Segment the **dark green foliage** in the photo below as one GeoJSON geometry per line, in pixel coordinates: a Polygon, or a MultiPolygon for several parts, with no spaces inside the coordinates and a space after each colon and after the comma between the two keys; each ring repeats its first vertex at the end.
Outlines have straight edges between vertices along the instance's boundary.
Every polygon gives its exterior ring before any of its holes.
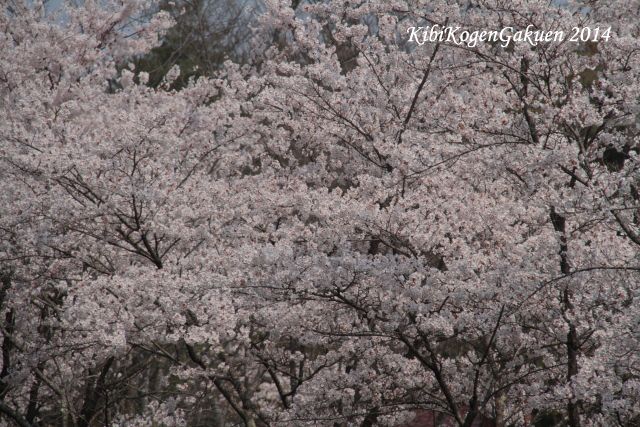
{"type": "Polygon", "coordinates": [[[155,48],[148,54],[134,59],[136,72],[144,71],[149,73],[149,87],[158,87],[166,74],[175,65],[180,66],[180,77],[173,82],[171,88],[179,90],[187,85],[190,78],[202,76],[212,76],[222,68],[224,61],[230,59],[237,63],[247,63],[248,57],[249,39],[251,35],[250,25],[255,15],[261,10],[259,1],[243,0],[182,0],[172,1],[164,0],[158,8],[168,12],[176,22],[175,26],[169,30],[163,39],[162,45],[155,48]]]}

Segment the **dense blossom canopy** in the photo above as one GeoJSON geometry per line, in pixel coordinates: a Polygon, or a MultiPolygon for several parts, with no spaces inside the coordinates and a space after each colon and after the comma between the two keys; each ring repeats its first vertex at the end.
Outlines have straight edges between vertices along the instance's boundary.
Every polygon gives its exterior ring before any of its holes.
{"type": "Polygon", "coordinates": [[[165,12],[147,18],[148,2],[136,0],[90,1],[51,17],[40,2],[14,0],[0,11],[0,298],[2,345],[0,424],[21,426],[158,425],[339,426],[403,425],[419,411],[434,411],[436,420],[467,427],[480,418],[495,425],[633,426],[640,422],[640,65],[640,1],[624,0],[554,3],[538,0],[431,1],[369,0],[314,2],[265,1],[267,12],[255,22],[251,64],[226,63],[225,73],[192,81],[180,91],[170,90],[180,71],[174,67],[156,90],[147,86],[149,75],[127,64],[156,45],[172,21],[165,12]],[[428,40],[414,34],[435,26],[471,32],[531,29],[564,33],[563,40],[460,43],[447,38],[428,40]]]}

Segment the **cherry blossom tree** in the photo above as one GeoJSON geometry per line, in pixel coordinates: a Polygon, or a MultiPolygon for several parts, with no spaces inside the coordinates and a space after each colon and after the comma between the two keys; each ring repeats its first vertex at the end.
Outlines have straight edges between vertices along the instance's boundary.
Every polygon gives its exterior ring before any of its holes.
{"type": "Polygon", "coordinates": [[[210,106],[223,81],[194,81],[180,93],[166,89],[178,75],[176,68],[165,77],[164,87],[154,91],[144,86],[148,75],[126,69],[116,76],[117,65],[155,45],[161,32],[172,24],[163,12],[141,25],[138,18],[150,4],[143,2],[86,2],[81,8],[67,8],[64,17],[46,16],[42,4],[14,3],[2,14],[2,195],[2,255],[3,365],[0,381],[1,413],[21,425],[90,425],[99,416],[106,423],[174,423],[192,417],[199,403],[219,398],[207,393],[199,374],[226,393],[226,386],[213,373],[191,374],[186,348],[215,347],[220,358],[235,357],[250,331],[242,321],[242,299],[232,299],[225,283],[231,279],[224,262],[237,237],[226,233],[220,225],[237,221],[232,210],[223,209],[232,190],[224,177],[234,174],[243,162],[241,144],[251,143],[239,126],[241,107],[233,100],[221,100],[210,106]],[[109,81],[116,78],[120,89],[111,94],[109,81]]]}
{"type": "Polygon", "coordinates": [[[283,49],[265,47],[261,86],[252,104],[268,163],[255,178],[263,212],[258,222],[273,245],[264,249],[261,274],[250,273],[246,283],[280,292],[283,303],[258,320],[277,333],[296,337],[303,349],[325,349],[316,359],[341,361],[298,390],[292,419],[398,424],[397,411],[420,408],[447,413],[460,426],[470,426],[477,417],[492,418],[497,425],[520,425],[554,419],[569,425],[630,425],[637,421],[637,390],[638,194],[638,53],[637,2],[551,5],[547,2],[359,2],[319,4],[303,8],[305,19],[297,18],[286,4],[274,2],[261,23],[269,30],[259,38],[268,43],[275,27],[292,41],[283,49]],[[523,32],[504,42],[462,43],[464,36],[431,37],[433,27],[472,32],[499,31],[507,27],[523,32]],[[357,66],[349,71],[321,35],[328,22],[334,27],[333,38],[357,51],[357,66]],[[564,32],[564,39],[527,42],[524,31],[564,32]],[[611,37],[571,42],[573,28],[596,30],[611,37]],[[376,18],[377,30],[353,22],[376,18]]]}
{"type": "Polygon", "coordinates": [[[2,10],[0,56],[0,189],[0,262],[3,360],[0,375],[0,411],[7,422],[23,426],[241,424],[247,427],[290,425],[403,425],[419,410],[434,411],[435,419],[465,427],[483,419],[498,425],[633,425],[638,422],[640,352],[638,188],[639,15],[640,2],[625,1],[555,4],[539,1],[357,1],[303,4],[272,0],[256,23],[252,66],[229,64],[215,79],[193,79],[180,91],[170,90],[180,71],[172,68],[158,89],[147,88],[148,75],[126,64],[153,48],[172,21],[163,13],[142,20],[150,3],[128,0],[67,7],[62,18],[46,15],[41,4],[17,1],[2,10]],[[481,31],[500,33],[508,26],[510,39],[479,40],[481,31]],[[565,38],[544,39],[548,31],[565,38]]]}

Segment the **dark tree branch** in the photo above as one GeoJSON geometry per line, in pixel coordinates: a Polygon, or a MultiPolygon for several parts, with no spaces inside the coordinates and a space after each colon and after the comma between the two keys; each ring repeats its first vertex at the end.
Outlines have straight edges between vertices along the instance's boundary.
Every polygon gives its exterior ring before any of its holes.
{"type": "Polygon", "coordinates": [[[21,427],[34,427],[16,411],[4,403],[0,401],[0,413],[3,413],[13,420],[15,423],[21,427]]]}

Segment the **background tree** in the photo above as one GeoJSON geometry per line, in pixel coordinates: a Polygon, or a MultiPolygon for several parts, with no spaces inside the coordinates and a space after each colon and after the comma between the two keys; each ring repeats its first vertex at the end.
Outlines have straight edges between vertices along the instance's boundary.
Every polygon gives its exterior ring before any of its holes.
{"type": "Polygon", "coordinates": [[[144,71],[149,73],[149,85],[156,88],[170,69],[177,64],[182,72],[172,86],[178,89],[186,86],[190,77],[207,76],[211,77],[221,70],[225,61],[230,60],[236,63],[244,64],[248,62],[251,42],[251,25],[256,16],[261,12],[262,6],[260,1],[210,0],[181,0],[177,1],[164,1],[155,6],[158,10],[167,11],[176,23],[164,36],[161,45],[152,49],[149,53],[137,57],[133,61],[138,72],[144,71]]]}

